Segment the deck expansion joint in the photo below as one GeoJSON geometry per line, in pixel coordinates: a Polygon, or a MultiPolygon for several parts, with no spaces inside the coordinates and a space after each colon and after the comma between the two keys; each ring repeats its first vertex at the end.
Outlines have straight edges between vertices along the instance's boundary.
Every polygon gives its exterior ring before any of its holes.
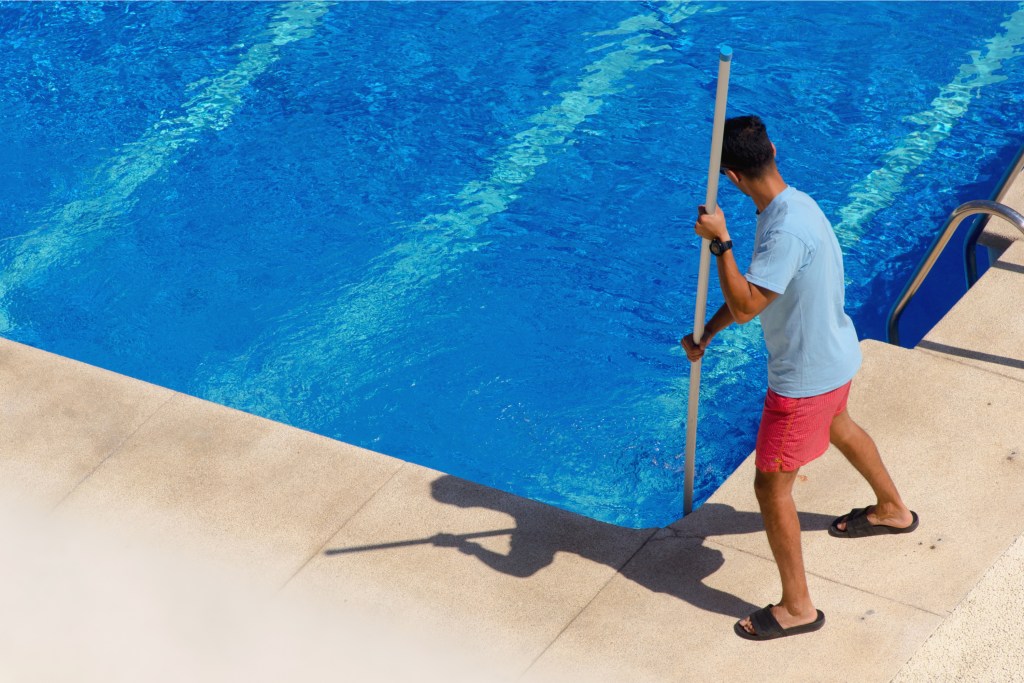
{"type": "MultiPolygon", "coordinates": [[[[934,616],[943,619],[947,618],[952,610],[943,613],[871,591],[859,586],[853,585],[822,574],[805,569],[806,576],[810,576],[868,595],[934,616]]],[[[732,546],[705,538],[708,543],[766,561],[774,564],[774,559],[742,548],[732,546]]]]}
{"type": "Polygon", "coordinates": [[[651,530],[650,534],[625,561],[621,563],[609,577],[594,593],[590,598],[534,658],[527,667],[522,670],[517,678],[517,681],[527,674],[548,651],[604,591],[607,587],[622,571],[651,541],[660,530],[656,528],[651,530]]]}
{"type": "Polygon", "coordinates": [[[159,404],[151,413],[142,420],[138,426],[123,438],[83,477],[58,501],[50,509],[51,513],[58,508],[69,498],[111,458],[121,451],[125,445],[147,425],[158,413],[180,395],[176,392],[171,392],[170,396],[159,404]]]}
{"type": "Polygon", "coordinates": [[[340,526],[334,531],[327,535],[327,539],[288,577],[277,589],[277,593],[283,592],[290,582],[305,569],[314,559],[323,554],[326,548],[331,544],[331,540],[344,530],[352,520],[356,518],[365,507],[410,464],[404,461],[395,470],[359,507],[343,520],[340,526]]]}

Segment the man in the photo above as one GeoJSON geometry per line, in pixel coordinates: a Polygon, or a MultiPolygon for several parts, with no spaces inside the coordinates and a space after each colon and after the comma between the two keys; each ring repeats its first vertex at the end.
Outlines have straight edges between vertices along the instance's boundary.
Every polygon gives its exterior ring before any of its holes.
{"type": "Polygon", "coordinates": [[[914,531],[918,524],[918,516],[905,506],[870,436],[853,421],[845,410],[851,383],[862,359],[854,325],[844,310],[844,275],[841,250],[831,225],[812,198],[786,184],[775,165],[775,149],[760,118],[743,115],[726,121],[722,151],[722,173],[755,203],[758,215],[753,257],[745,276],[737,268],[724,214],[720,209],[709,215],[701,205],[694,231],[711,242],[725,303],[710,320],[699,343],[690,334],[681,341],[691,362],[700,358],[714,336],[733,322],[745,323],[760,314],[768,356],[768,390],[756,443],[756,471],[754,487],[768,538],[781,577],[782,597],[779,603],[760,610],[735,624],[737,634],[748,639],[763,640],[818,630],[824,623],[824,614],[815,608],[808,591],[801,550],[800,525],[791,491],[799,469],[825,452],[831,441],[873,488],[877,503],[835,519],[828,533],[843,538],[914,531]]]}

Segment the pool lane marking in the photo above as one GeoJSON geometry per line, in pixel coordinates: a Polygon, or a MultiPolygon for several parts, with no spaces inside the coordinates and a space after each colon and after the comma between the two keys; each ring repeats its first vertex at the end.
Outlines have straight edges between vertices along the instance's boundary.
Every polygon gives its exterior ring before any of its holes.
{"type": "Polygon", "coordinates": [[[534,125],[514,135],[511,144],[494,157],[492,169],[487,179],[472,181],[453,196],[455,207],[443,213],[429,215],[411,228],[409,238],[376,258],[369,275],[359,283],[340,286],[313,302],[285,314],[284,321],[318,321],[315,327],[308,322],[294,333],[280,328],[260,335],[248,351],[216,368],[201,369],[195,380],[195,392],[210,400],[226,403],[281,420],[303,405],[299,396],[284,396],[279,385],[305,383],[300,393],[309,392],[312,379],[322,374],[337,382],[337,375],[347,370],[345,383],[348,387],[363,381],[353,373],[373,371],[366,358],[341,368],[338,357],[353,356],[367,340],[383,331],[396,309],[407,303],[412,295],[451,270],[445,265],[461,254],[476,251],[489,243],[478,238],[478,228],[496,214],[504,211],[520,196],[516,193],[549,159],[549,152],[574,143],[570,136],[582,122],[601,111],[605,97],[624,91],[626,77],[665,61],[649,55],[672,48],[668,44],[649,44],[650,30],[667,30],[698,12],[699,8],[684,1],[659,5],[659,14],[644,13],[624,19],[615,28],[591,34],[615,39],[587,51],[604,55],[583,68],[585,75],[553,105],[527,120],[534,125]],[[254,369],[249,365],[261,348],[271,349],[254,369]],[[244,406],[235,400],[245,396],[244,406]]]}
{"type": "Polygon", "coordinates": [[[111,222],[129,212],[135,204],[134,194],[140,186],[198,142],[203,132],[224,130],[244,103],[243,90],[280,58],[280,47],[313,35],[316,25],[328,9],[325,3],[289,3],[272,17],[265,33],[267,39],[249,48],[234,68],[211,79],[207,77],[185,87],[189,91],[205,84],[202,90],[183,105],[184,113],[176,117],[158,121],[138,140],[125,144],[118,155],[95,170],[93,184],[78,191],[86,197],[43,212],[37,221],[43,224],[22,236],[10,263],[0,267],[0,335],[14,328],[8,308],[10,294],[61,261],[67,261],[89,248],[94,248],[115,231],[111,222]]]}
{"type": "Polygon", "coordinates": [[[923,129],[912,132],[901,140],[883,156],[884,164],[852,187],[849,196],[849,201],[839,212],[840,220],[835,229],[842,247],[847,250],[859,241],[868,227],[870,221],[878,212],[891,206],[902,186],[905,177],[928,159],[940,143],[949,136],[954,125],[964,115],[973,99],[984,86],[1004,81],[1007,77],[999,75],[1004,61],[1019,55],[1015,48],[1024,42],[1024,2],[1001,25],[1006,31],[987,40],[983,49],[969,51],[970,60],[962,65],[954,79],[942,88],[929,109],[910,116],[907,120],[922,125],[923,129]]]}

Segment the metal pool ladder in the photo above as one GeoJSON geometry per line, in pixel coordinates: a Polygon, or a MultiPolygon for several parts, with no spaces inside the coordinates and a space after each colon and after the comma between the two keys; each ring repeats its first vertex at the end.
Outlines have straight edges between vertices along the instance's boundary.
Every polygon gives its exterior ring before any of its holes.
{"type": "MultiPolygon", "coordinates": [[[[899,346],[899,318],[907,304],[925,280],[949,239],[966,217],[981,214],[999,217],[1016,226],[1024,234],[1024,217],[1006,205],[984,200],[977,200],[960,205],[953,210],[925,258],[914,272],[889,315],[889,343],[899,346]]],[[[972,287],[969,259],[976,258],[972,249],[965,256],[965,264],[968,269],[968,288],[972,287]]],[[[975,263],[974,280],[977,281],[977,264],[975,263]]]]}
{"type": "Polygon", "coordinates": [[[888,318],[887,339],[890,344],[899,345],[898,325],[899,319],[905,307],[916,293],[954,232],[963,220],[970,216],[984,213],[987,217],[973,228],[965,243],[965,269],[967,276],[967,287],[970,288],[978,280],[975,247],[980,233],[991,216],[995,216],[1003,219],[1015,226],[1024,234],[1024,216],[1015,210],[999,202],[1005,196],[1010,184],[1024,169],[1024,147],[1022,147],[1013,165],[1002,180],[995,195],[995,200],[977,200],[964,203],[952,212],[908,284],[904,288],[888,318]]]}

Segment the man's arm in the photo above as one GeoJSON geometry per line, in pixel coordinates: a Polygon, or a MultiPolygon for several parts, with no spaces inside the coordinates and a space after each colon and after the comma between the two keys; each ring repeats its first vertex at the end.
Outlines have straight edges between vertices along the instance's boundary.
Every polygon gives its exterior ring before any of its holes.
{"type": "Polygon", "coordinates": [[[727,304],[723,304],[719,309],[706,324],[703,337],[708,341],[735,321],[732,313],[727,304]]]}
{"type": "MultiPolygon", "coordinates": [[[[758,315],[777,297],[778,293],[748,282],[739,270],[734,257],[733,250],[729,250],[716,258],[718,274],[725,301],[734,321],[741,324],[748,322],[758,315]]],[[[715,214],[707,214],[702,205],[695,229],[697,234],[709,240],[718,239],[723,242],[729,240],[725,217],[720,208],[716,207],[715,214]]]]}
{"type": "Polygon", "coordinates": [[[703,336],[698,344],[691,333],[680,341],[691,361],[695,361],[702,357],[708,345],[715,335],[733,323],[734,319],[728,305],[723,304],[705,326],[703,336]]]}
{"type": "Polygon", "coordinates": [[[734,320],[741,325],[748,322],[761,313],[774,299],[778,297],[778,293],[749,282],[740,272],[734,258],[733,251],[729,250],[720,256],[716,257],[719,279],[725,300],[734,320]]]}

